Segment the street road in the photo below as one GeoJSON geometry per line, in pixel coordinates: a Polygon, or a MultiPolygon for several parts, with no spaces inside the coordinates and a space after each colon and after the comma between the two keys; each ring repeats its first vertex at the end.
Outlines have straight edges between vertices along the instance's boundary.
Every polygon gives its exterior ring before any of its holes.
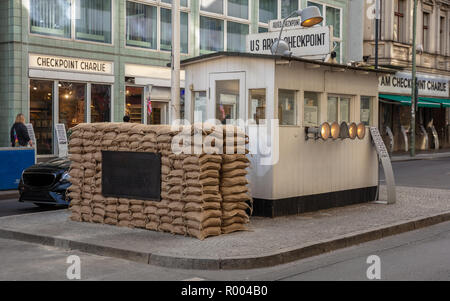
{"type": "Polygon", "coordinates": [[[4,216],[15,215],[16,215],[39,212],[51,210],[55,210],[61,208],[61,207],[57,208],[57,207],[42,208],[37,206],[32,203],[22,203],[17,201],[19,200],[15,199],[9,199],[1,200],[0,198],[0,217],[4,216]]]}
{"type": "Polygon", "coordinates": [[[80,272],[81,280],[220,280],[228,281],[235,280],[268,280],[368,280],[366,273],[370,265],[366,263],[368,256],[375,255],[380,258],[380,275],[382,280],[450,280],[450,221],[441,224],[371,242],[306,259],[265,269],[209,271],[171,269],[132,262],[124,260],[98,256],[75,251],[64,250],[11,240],[0,239],[0,255],[1,261],[0,280],[67,280],[66,273],[70,265],[66,263],[69,255],[77,255],[80,259],[80,272]]]}
{"type": "MultiPolygon", "coordinates": [[[[450,189],[450,157],[446,158],[440,158],[424,160],[416,160],[396,162],[392,162],[395,181],[396,186],[405,186],[422,187],[442,189],[450,189]]],[[[380,165],[380,178],[382,185],[384,182],[384,175],[382,167],[380,165]]]]}

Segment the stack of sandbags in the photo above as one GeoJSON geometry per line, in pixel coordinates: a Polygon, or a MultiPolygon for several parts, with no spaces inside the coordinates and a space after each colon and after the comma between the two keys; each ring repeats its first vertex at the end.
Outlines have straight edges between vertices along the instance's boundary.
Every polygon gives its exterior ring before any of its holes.
{"type": "Polygon", "coordinates": [[[226,234],[229,233],[242,230],[247,230],[246,224],[249,224],[249,214],[251,214],[251,209],[250,205],[252,200],[248,190],[247,169],[249,166],[249,160],[245,154],[247,153],[246,144],[248,144],[248,138],[243,131],[236,127],[227,125],[224,129],[225,144],[226,154],[222,154],[222,160],[220,184],[220,189],[223,200],[222,203],[222,233],[226,234]]]}
{"type": "Polygon", "coordinates": [[[186,235],[186,228],[184,223],[183,214],[185,203],[182,197],[184,186],[184,179],[183,160],[185,157],[185,155],[179,154],[171,154],[169,158],[171,169],[168,176],[168,182],[169,187],[168,194],[168,201],[169,199],[168,207],[169,211],[167,217],[162,218],[160,228],[163,232],[164,231],[170,232],[175,234],[186,235]]]}

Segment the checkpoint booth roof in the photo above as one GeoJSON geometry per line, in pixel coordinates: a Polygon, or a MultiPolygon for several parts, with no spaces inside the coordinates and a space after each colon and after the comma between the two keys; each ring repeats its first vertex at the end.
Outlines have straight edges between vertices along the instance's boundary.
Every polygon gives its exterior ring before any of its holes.
{"type": "Polygon", "coordinates": [[[186,73],[185,119],[191,122],[199,122],[212,119],[236,123],[244,122],[249,139],[251,169],[248,176],[251,184],[250,188],[254,203],[254,215],[271,217],[298,213],[375,200],[378,186],[378,158],[370,137],[368,127],[378,125],[378,79],[380,75],[394,73],[389,71],[327,63],[294,57],[232,52],[217,52],[180,61],[186,73]],[[330,128],[328,139],[316,139],[327,133],[327,123],[330,128]]]}

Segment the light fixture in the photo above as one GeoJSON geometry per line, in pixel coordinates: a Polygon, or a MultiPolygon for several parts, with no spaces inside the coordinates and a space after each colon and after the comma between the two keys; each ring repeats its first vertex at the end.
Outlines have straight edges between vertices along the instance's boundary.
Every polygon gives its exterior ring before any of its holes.
{"type": "Polygon", "coordinates": [[[33,87],[33,91],[34,89],[36,92],[37,88],[38,87],[33,87]]]}
{"type": "Polygon", "coordinates": [[[339,135],[341,139],[344,139],[349,138],[349,129],[347,124],[345,121],[341,123],[340,128],[340,135],[339,135]]]}
{"type": "Polygon", "coordinates": [[[339,138],[340,132],[340,127],[338,123],[337,122],[333,122],[331,125],[331,137],[334,141],[335,140],[338,138],[339,138]]]}
{"type": "Polygon", "coordinates": [[[297,16],[301,17],[301,25],[304,27],[310,27],[318,24],[322,22],[323,18],[318,7],[314,6],[309,6],[302,10],[298,10],[294,11],[289,15],[285,18],[283,20],[278,39],[277,38],[271,47],[271,51],[273,55],[277,55],[288,56],[292,55],[292,53],[287,42],[283,40],[281,40],[281,36],[283,31],[286,20],[292,17],[297,16]]]}
{"type": "Polygon", "coordinates": [[[353,140],[356,138],[357,134],[357,127],[355,123],[353,121],[349,126],[348,130],[349,132],[349,138],[353,140]]]}
{"type": "Polygon", "coordinates": [[[330,126],[327,122],[323,122],[319,127],[306,127],[305,130],[305,138],[307,141],[310,137],[309,138],[309,134],[313,134],[314,135],[314,139],[318,139],[320,138],[323,140],[327,140],[330,136],[331,128],[330,130],[330,126]]]}
{"type": "Polygon", "coordinates": [[[64,97],[67,99],[69,98],[69,95],[67,94],[66,93],[64,97]]]}
{"type": "Polygon", "coordinates": [[[360,140],[364,139],[365,135],[365,124],[361,122],[361,123],[358,124],[357,129],[357,136],[360,140]]]}

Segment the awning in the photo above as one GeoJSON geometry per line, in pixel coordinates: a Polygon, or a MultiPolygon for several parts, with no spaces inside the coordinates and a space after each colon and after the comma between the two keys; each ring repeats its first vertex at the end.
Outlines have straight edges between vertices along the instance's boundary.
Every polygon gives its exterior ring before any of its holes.
{"type": "MultiPolygon", "coordinates": [[[[379,98],[393,101],[397,102],[401,105],[406,106],[411,106],[411,97],[409,96],[398,95],[384,94],[379,94],[379,98]]],[[[422,97],[419,97],[418,104],[419,107],[437,108],[441,108],[441,103],[434,102],[430,101],[427,100],[422,97]]]]}
{"type": "Polygon", "coordinates": [[[450,107],[450,97],[449,99],[433,98],[423,97],[419,97],[419,99],[425,101],[429,102],[438,103],[444,108],[450,107]]]}

